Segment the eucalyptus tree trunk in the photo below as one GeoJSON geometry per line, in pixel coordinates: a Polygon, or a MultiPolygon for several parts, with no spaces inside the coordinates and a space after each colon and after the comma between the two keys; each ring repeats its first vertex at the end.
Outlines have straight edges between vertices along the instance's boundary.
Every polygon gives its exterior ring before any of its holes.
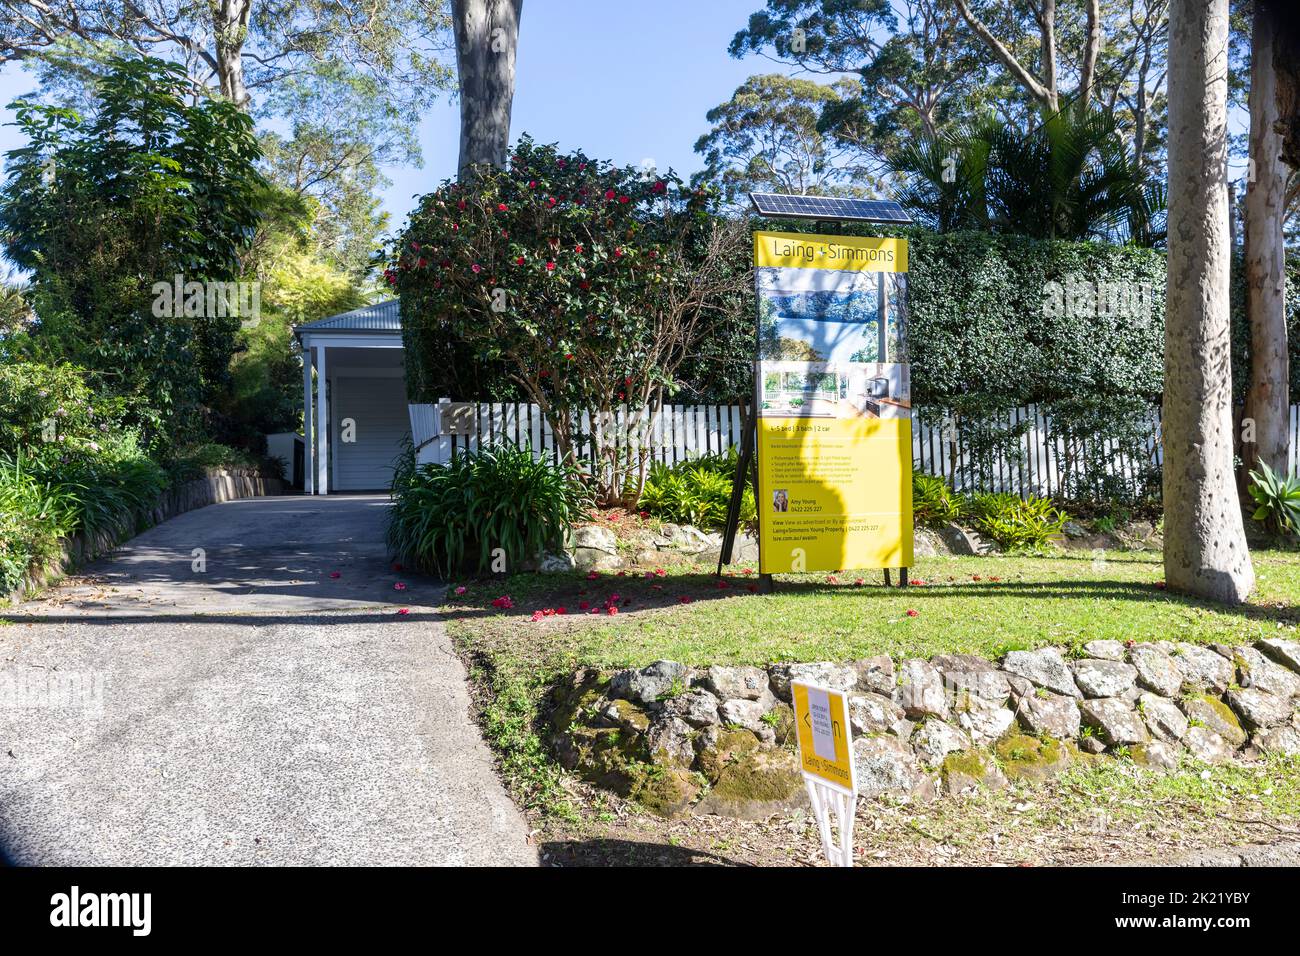
{"type": "Polygon", "coordinates": [[[509,143],[510,123],[515,76],[516,53],[522,0],[452,0],[460,91],[461,136],[458,168],[462,175],[472,165],[504,166],[509,143]]]}
{"type": "Polygon", "coordinates": [[[242,51],[247,39],[252,0],[209,0],[208,4],[213,26],[216,72],[222,94],[243,111],[249,111],[250,97],[245,84],[242,60],[242,51]]]}
{"type": "Polygon", "coordinates": [[[1250,382],[1246,397],[1241,448],[1244,465],[1251,470],[1262,460],[1281,475],[1288,465],[1289,438],[1289,370],[1288,339],[1284,295],[1285,281],[1283,228],[1287,171],[1281,159],[1282,137],[1277,127],[1277,78],[1273,56],[1275,36],[1274,14],[1257,4],[1253,21],[1251,54],[1249,164],[1245,202],[1245,268],[1250,336],[1250,382]]]}
{"type": "Polygon", "coordinates": [[[1228,54],[1228,0],[1173,0],[1170,8],[1168,110],[1169,127],[1168,262],[1163,421],[1164,566],[1167,585],[1174,590],[1224,602],[1242,603],[1254,586],[1254,574],[1246,544],[1241,509],[1234,484],[1228,287],[1230,258],[1225,161],[1228,54]]]}

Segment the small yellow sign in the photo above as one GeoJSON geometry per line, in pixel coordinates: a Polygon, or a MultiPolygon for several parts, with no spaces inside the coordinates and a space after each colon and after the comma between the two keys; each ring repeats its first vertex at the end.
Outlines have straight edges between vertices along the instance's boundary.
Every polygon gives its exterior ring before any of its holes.
{"type": "Polygon", "coordinates": [[[908,271],[908,244],[906,239],[874,237],[833,236],[799,233],[755,232],[754,236],[755,246],[755,266],[762,267],[817,269],[844,271],[894,272],[904,273],[908,271]]]}
{"type": "Polygon", "coordinates": [[[857,793],[846,694],[800,682],[792,682],[792,692],[797,740],[802,772],[820,783],[850,795],[857,793]]]}

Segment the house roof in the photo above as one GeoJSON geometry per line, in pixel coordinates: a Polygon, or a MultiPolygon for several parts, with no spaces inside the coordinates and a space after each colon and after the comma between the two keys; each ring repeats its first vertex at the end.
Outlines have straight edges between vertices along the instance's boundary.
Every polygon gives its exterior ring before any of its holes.
{"type": "Polygon", "coordinates": [[[399,299],[391,299],[325,318],[297,327],[295,331],[299,335],[304,332],[337,331],[358,332],[401,332],[401,326],[399,304],[399,299]]]}

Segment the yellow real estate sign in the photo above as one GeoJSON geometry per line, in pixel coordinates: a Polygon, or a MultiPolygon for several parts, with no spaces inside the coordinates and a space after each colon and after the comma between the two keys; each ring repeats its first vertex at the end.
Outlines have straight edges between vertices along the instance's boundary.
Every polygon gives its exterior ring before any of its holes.
{"type": "Polygon", "coordinates": [[[757,439],[760,572],[770,573],[910,566],[913,558],[911,480],[912,442],[909,366],[894,359],[901,351],[903,305],[906,287],[907,249],[906,240],[759,232],[754,235],[760,354],[756,366],[757,439]]]}
{"type": "Polygon", "coordinates": [[[800,762],[803,773],[823,784],[852,795],[857,791],[845,694],[799,682],[792,682],[791,689],[800,762]]]}

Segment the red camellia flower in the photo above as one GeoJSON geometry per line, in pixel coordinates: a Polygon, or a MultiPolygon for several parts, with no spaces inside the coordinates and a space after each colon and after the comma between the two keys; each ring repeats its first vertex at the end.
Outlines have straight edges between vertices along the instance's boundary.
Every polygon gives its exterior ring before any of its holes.
{"type": "Polygon", "coordinates": [[[525,261],[524,256],[519,256],[516,261],[517,265],[523,265],[525,261]]]}
{"type": "Polygon", "coordinates": [[[546,271],[553,271],[555,268],[555,263],[552,261],[548,261],[546,264],[546,271]]]}
{"type": "Polygon", "coordinates": [[[616,615],[618,612],[618,608],[613,606],[612,606],[607,609],[607,614],[610,616],[616,615]]]}
{"type": "Polygon", "coordinates": [[[477,274],[481,272],[481,266],[477,263],[471,264],[471,269],[473,273],[477,274]]]}
{"type": "Polygon", "coordinates": [[[537,184],[536,180],[530,180],[527,186],[531,189],[536,188],[537,184]]]}
{"type": "Polygon", "coordinates": [[[463,199],[458,202],[458,210],[466,210],[466,203],[463,199]]]}
{"type": "Polygon", "coordinates": [[[679,597],[679,603],[685,604],[689,604],[693,602],[693,599],[688,595],[683,595],[679,597]]]}
{"type": "Polygon", "coordinates": [[[623,255],[623,251],[620,246],[614,249],[614,256],[617,258],[621,258],[623,255]]]}
{"type": "Polygon", "coordinates": [[[412,250],[416,252],[419,252],[421,248],[420,242],[413,241],[410,245],[412,250]]]}
{"type": "Polygon", "coordinates": [[[906,613],[908,617],[916,617],[920,614],[916,609],[908,609],[906,613]]]}
{"type": "Polygon", "coordinates": [[[625,204],[630,201],[630,197],[626,195],[620,195],[618,199],[620,204],[625,204]]]}
{"type": "Polygon", "coordinates": [[[586,601],[579,602],[579,609],[584,611],[590,609],[590,603],[586,601]]]}
{"type": "Polygon", "coordinates": [[[508,210],[507,204],[503,203],[498,203],[497,207],[497,211],[504,212],[508,210]]]}
{"type": "Polygon", "coordinates": [[[547,203],[549,207],[554,207],[557,203],[557,199],[553,196],[548,198],[547,203]]]}
{"type": "Polygon", "coordinates": [[[611,189],[606,191],[604,195],[606,200],[611,200],[615,199],[616,194],[614,190],[611,189]]]}
{"type": "Polygon", "coordinates": [[[582,244],[575,245],[575,253],[582,254],[584,248],[582,244]]]}
{"type": "Polygon", "coordinates": [[[656,194],[663,193],[666,189],[666,184],[662,181],[656,181],[651,188],[652,193],[656,194]]]}

